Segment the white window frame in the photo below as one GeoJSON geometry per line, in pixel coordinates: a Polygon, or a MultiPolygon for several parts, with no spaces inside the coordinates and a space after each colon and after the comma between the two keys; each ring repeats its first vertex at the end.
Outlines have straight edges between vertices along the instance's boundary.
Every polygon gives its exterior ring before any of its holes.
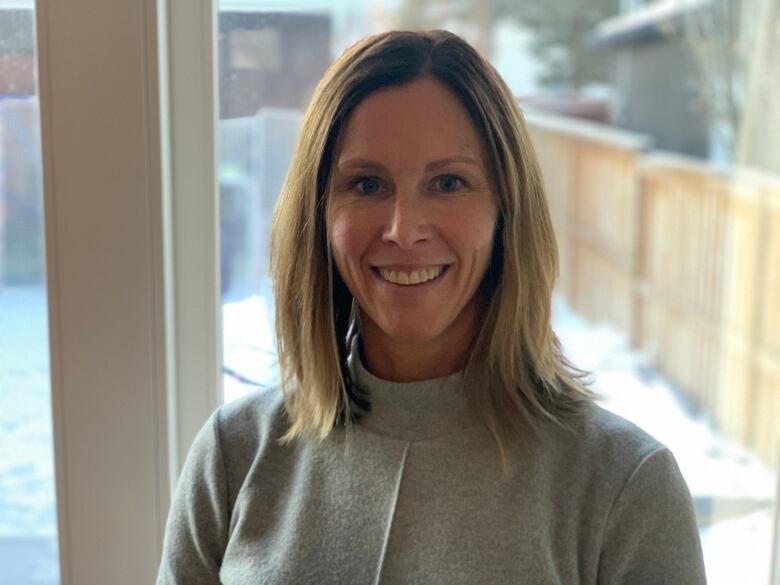
{"type": "Polygon", "coordinates": [[[194,434],[221,401],[221,342],[215,150],[215,8],[211,0],[70,0],[36,0],[37,45],[42,134],[53,417],[61,575],[61,585],[154,583],[159,563],[163,532],[173,486],[194,434]]]}

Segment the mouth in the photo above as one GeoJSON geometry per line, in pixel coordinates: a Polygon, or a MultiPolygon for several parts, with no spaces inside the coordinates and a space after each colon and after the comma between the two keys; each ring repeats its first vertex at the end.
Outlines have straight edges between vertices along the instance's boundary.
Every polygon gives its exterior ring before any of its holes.
{"type": "Polygon", "coordinates": [[[435,265],[412,270],[395,270],[384,268],[374,267],[373,269],[384,281],[401,286],[418,286],[432,282],[441,277],[448,269],[450,265],[435,265]]]}

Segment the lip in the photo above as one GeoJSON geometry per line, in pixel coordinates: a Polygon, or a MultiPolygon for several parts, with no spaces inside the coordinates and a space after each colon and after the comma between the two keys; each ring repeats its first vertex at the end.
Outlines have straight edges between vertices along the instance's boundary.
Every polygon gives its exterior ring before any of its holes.
{"type": "Polygon", "coordinates": [[[402,265],[372,266],[371,271],[374,277],[378,282],[379,286],[383,287],[395,294],[416,295],[429,290],[439,285],[447,275],[452,264],[419,264],[417,265],[402,265]],[[380,269],[410,271],[426,268],[436,267],[439,266],[445,266],[440,275],[434,279],[426,282],[414,285],[402,285],[393,283],[388,281],[382,277],[379,271],[380,269]]]}
{"type": "Polygon", "coordinates": [[[398,264],[376,265],[371,266],[372,270],[376,270],[380,269],[410,272],[421,269],[436,268],[444,265],[445,271],[451,264],[443,262],[439,263],[398,264]]]}

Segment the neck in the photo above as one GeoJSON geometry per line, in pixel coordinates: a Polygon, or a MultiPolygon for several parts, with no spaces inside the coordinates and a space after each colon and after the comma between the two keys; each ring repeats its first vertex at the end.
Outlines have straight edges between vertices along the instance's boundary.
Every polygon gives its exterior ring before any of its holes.
{"type": "Polygon", "coordinates": [[[414,382],[445,377],[462,370],[466,367],[475,337],[477,325],[476,313],[472,318],[461,321],[460,326],[454,325],[434,339],[418,340],[395,339],[387,335],[369,319],[362,315],[363,356],[366,368],[376,377],[393,382],[414,382]]]}

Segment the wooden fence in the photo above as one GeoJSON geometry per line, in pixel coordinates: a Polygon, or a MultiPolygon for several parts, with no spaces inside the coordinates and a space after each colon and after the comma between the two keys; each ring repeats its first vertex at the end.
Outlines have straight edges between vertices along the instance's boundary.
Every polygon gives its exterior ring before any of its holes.
{"type": "Polygon", "coordinates": [[[634,348],[650,356],[653,366],[712,417],[725,433],[758,453],[769,464],[777,468],[780,455],[780,179],[742,170],[720,170],[690,159],[650,151],[648,138],[587,123],[537,115],[528,117],[528,123],[542,167],[560,247],[561,273],[558,288],[575,310],[594,322],[606,322],[625,333],[634,348]]]}

